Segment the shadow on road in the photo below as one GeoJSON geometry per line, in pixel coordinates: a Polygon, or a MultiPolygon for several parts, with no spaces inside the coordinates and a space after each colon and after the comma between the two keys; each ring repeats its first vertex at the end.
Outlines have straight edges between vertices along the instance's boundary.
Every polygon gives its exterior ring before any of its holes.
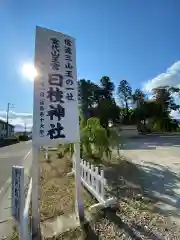
{"type": "Polygon", "coordinates": [[[158,147],[166,147],[171,146],[176,147],[180,147],[180,137],[179,135],[161,136],[157,136],[151,135],[153,136],[138,137],[138,138],[133,140],[133,142],[131,138],[131,142],[125,143],[124,142],[123,148],[127,150],[136,150],[141,149],[152,150],[157,148],[158,147]]]}
{"type": "Polygon", "coordinates": [[[142,184],[144,188],[148,190],[149,194],[159,201],[159,206],[158,204],[155,208],[157,212],[159,212],[163,213],[163,215],[167,216],[172,215],[170,216],[179,217],[180,219],[180,190],[178,194],[176,189],[180,188],[180,178],[179,174],[176,173],[165,167],[161,165],[150,162],[146,162],[149,166],[145,166],[139,165],[139,167],[144,173],[144,177],[142,178],[143,182],[142,184]]]}
{"type": "Polygon", "coordinates": [[[157,164],[151,162],[147,162],[148,166],[137,165],[139,164],[134,164],[125,160],[123,160],[116,164],[109,164],[106,170],[105,175],[111,188],[110,193],[118,198],[124,198],[122,197],[133,198],[140,194],[148,197],[153,205],[153,209],[152,211],[160,213],[165,216],[169,216],[170,215],[180,219],[180,195],[176,191],[180,186],[180,176],[169,169],[157,164]]]}

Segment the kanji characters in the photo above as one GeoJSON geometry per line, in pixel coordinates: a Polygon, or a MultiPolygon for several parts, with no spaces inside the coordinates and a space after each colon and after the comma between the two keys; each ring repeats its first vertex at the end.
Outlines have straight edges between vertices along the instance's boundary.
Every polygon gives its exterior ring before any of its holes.
{"type": "Polygon", "coordinates": [[[62,131],[64,128],[58,121],[55,127],[55,124],[50,124],[51,129],[49,130],[48,131],[47,136],[51,137],[50,138],[50,139],[65,138],[65,136],[62,132],[62,131]]]}
{"type": "Polygon", "coordinates": [[[65,115],[65,111],[64,107],[63,107],[59,104],[58,104],[55,106],[51,104],[49,107],[50,107],[50,110],[48,110],[47,116],[50,116],[50,120],[51,120],[55,119],[53,118],[54,116],[58,118],[58,121],[60,121],[61,117],[64,117],[65,115]]]}
{"type": "Polygon", "coordinates": [[[47,93],[48,93],[47,98],[49,98],[51,102],[57,102],[64,103],[63,98],[63,91],[61,91],[57,86],[56,88],[50,87],[47,93]]]}
{"type": "Polygon", "coordinates": [[[62,87],[63,85],[63,76],[60,74],[49,74],[48,77],[48,81],[49,85],[62,87]]]}
{"type": "Polygon", "coordinates": [[[52,59],[51,61],[51,65],[53,70],[59,70],[60,68],[60,64],[59,60],[60,54],[60,41],[56,38],[53,37],[49,39],[52,41],[51,49],[52,47],[51,55],[52,59]]]}

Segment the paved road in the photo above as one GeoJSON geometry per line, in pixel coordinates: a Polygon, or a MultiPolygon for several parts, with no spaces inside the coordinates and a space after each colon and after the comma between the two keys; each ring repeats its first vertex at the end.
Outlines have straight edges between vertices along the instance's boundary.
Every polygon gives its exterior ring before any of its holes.
{"type": "Polygon", "coordinates": [[[30,150],[31,148],[31,141],[27,141],[29,142],[23,142],[16,144],[0,148],[0,189],[1,189],[11,175],[11,169],[13,165],[17,165],[20,164],[20,166],[23,162],[25,157],[30,150]]]}
{"type": "Polygon", "coordinates": [[[4,184],[8,182],[7,181],[11,176],[11,170],[13,165],[23,165],[25,169],[25,184],[28,184],[28,177],[30,173],[30,170],[32,162],[32,151],[30,151],[31,147],[31,141],[27,142],[24,142],[17,144],[1,148],[0,149],[0,203],[0,239],[10,239],[13,231],[13,228],[14,224],[12,220],[11,211],[11,185],[9,184],[4,184]],[[1,190],[5,188],[5,191],[1,190]]]}
{"type": "Polygon", "coordinates": [[[180,135],[176,135],[166,136],[161,135],[159,136],[150,136],[142,137],[137,139],[133,139],[125,144],[124,150],[122,150],[123,154],[130,159],[139,166],[143,172],[144,176],[142,183],[143,186],[159,199],[157,206],[157,211],[161,211],[165,215],[170,215],[174,221],[176,219],[180,223],[180,135]]]}

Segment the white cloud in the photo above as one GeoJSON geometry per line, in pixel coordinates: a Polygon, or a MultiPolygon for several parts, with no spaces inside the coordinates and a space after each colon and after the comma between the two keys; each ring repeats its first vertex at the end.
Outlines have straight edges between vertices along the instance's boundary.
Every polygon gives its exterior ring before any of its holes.
{"type": "Polygon", "coordinates": [[[176,119],[180,119],[180,113],[177,111],[172,110],[170,116],[171,114],[171,117],[176,119]]]}
{"type": "MultiPolygon", "coordinates": [[[[26,123],[26,128],[29,132],[31,130],[32,126],[32,114],[30,113],[19,113],[11,111],[9,113],[9,123],[15,126],[15,130],[18,131],[22,131],[25,129],[25,125],[26,123]]],[[[4,120],[5,122],[6,120],[6,112],[4,111],[0,111],[0,119],[4,120]]]]}
{"type": "Polygon", "coordinates": [[[146,83],[144,85],[144,90],[148,92],[151,92],[152,89],[157,87],[169,85],[170,86],[175,86],[180,87],[180,61],[177,61],[170,67],[166,70],[166,72],[160,74],[154,78],[150,80],[146,83]]]}

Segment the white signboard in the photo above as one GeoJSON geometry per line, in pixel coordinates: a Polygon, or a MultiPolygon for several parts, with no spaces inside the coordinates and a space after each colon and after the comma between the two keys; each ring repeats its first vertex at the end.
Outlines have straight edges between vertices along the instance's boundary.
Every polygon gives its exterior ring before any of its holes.
{"type": "Polygon", "coordinates": [[[37,71],[37,76],[34,82],[34,100],[33,123],[33,138],[32,136],[33,145],[37,146],[48,145],[52,145],[54,140],[60,143],[71,143],[79,141],[79,124],[78,99],[76,65],[75,41],[73,38],[58,32],[38,27],[36,29],[35,58],[35,67],[37,71]]]}
{"type": "Polygon", "coordinates": [[[24,167],[18,166],[13,166],[12,169],[12,215],[17,222],[20,222],[21,215],[24,207],[24,167]]]}

